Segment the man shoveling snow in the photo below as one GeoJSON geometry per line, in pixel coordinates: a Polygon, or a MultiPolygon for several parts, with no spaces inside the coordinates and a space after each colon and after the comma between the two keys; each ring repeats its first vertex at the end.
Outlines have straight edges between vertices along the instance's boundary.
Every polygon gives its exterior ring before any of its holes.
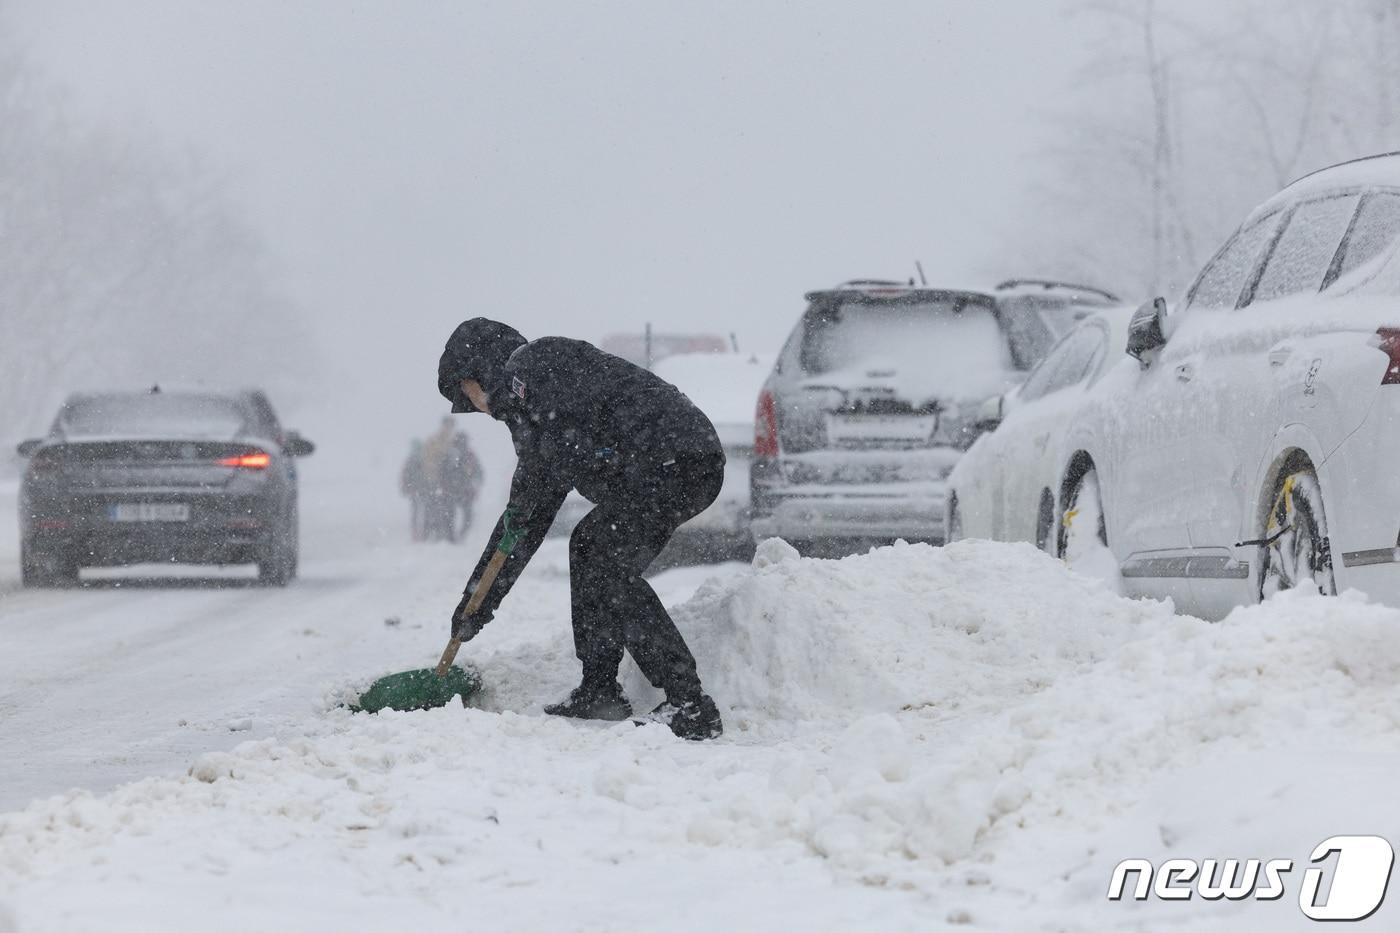
{"type": "Polygon", "coordinates": [[[539,546],[568,492],[575,488],[597,506],[576,526],[570,541],[571,610],[576,652],[583,666],[582,682],[565,700],[544,708],[549,715],[621,721],[633,714],[616,676],[625,648],[652,685],[664,689],[667,699],[652,715],[685,739],[707,739],[722,734],[722,722],[714,701],[703,692],[691,652],[658,597],[642,575],[681,524],[710,506],[721,488],[725,456],[712,423],[679,390],[644,369],[578,340],[550,337],[528,342],[510,326],[476,317],[457,326],[447,342],[439,364],[438,386],[455,413],[483,411],[509,427],[518,460],[507,505],[453,615],[453,637],[470,641],[488,621],[539,546]],[[509,554],[479,608],[470,614],[465,611],[495,553],[509,554]]]}

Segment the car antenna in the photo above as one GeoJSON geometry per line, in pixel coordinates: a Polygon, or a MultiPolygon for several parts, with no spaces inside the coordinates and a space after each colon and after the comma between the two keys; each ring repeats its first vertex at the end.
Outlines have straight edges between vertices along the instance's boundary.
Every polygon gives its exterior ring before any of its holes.
{"type": "Polygon", "coordinates": [[[926,287],[928,285],[921,262],[917,259],[915,263],[919,278],[922,286],[926,287]]]}
{"type": "Polygon", "coordinates": [[[152,395],[161,393],[161,389],[159,384],[153,384],[149,392],[152,395]]]}

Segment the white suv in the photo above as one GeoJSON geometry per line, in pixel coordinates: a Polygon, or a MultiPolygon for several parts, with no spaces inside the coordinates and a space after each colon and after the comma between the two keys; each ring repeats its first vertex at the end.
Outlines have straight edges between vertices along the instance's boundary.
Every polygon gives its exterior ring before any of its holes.
{"type": "Polygon", "coordinates": [[[1213,619],[1280,589],[1306,586],[1329,594],[1353,586],[1382,601],[1400,604],[1400,260],[1400,156],[1390,154],[1336,166],[1300,179],[1258,207],[1206,266],[1174,312],[1159,298],[1141,307],[1129,327],[1128,359],[1082,407],[1067,430],[1057,503],[1057,549],[1071,557],[1097,544],[1111,549],[1127,593],[1171,597],[1182,610],[1213,619]]]}

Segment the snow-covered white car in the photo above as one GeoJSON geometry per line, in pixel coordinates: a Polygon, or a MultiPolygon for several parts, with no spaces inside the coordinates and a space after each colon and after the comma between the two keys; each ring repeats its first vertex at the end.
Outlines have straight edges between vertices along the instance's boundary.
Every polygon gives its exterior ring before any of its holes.
{"type": "Polygon", "coordinates": [[[1016,385],[1078,318],[1118,301],[1097,289],[1038,280],[1010,280],[987,290],[936,287],[877,280],[860,280],[807,294],[808,308],[796,325],[759,397],[752,482],[755,537],[781,537],[808,551],[841,550],[900,538],[938,542],[945,538],[946,477],[979,432],[980,405],[1016,385]]]}
{"type": "Polygon", "coordinates": [[[1283,588],[1305,587],[1328,593],[1355,587],[1384,602],[1400,605],[1400,264],[1400,156],[1386,155],[1335,166],[1298,180],[1256,208],[1206,266],[1174,311],[1160,298],[1141,307],[1130,324],[1127,350],[1138,360],[1113,369],[1073,417],[1061,445],[1057,547],[1062,554],[1096,542],[1111,550],[1127,593],[1172,598],[1180,609],[1211,619],[1283,588]]]}
{"type": "Polygon", "coordinates": [[[979,420],[993,429],[979,436],[948,477],[947,525],[949,541],[965,537],[1007,541],[1030,541],[1043,550],[1053,550],[1055,541],[1056,499],[1060,467],[1065,461],[1061,446],[1072,417],[1108,370],[1125,359],[1124,352],[1131,308],[1117,307],[1092,314],[1061,340],[1016,389],[989,401],[979,420]]]}

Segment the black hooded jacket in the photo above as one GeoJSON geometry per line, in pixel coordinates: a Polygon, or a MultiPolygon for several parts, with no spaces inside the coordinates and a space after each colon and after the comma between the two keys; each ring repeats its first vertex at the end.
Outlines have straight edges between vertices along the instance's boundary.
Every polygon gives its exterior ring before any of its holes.
{"type": "Polygon", "coordinates": [[[462,378],[475,378],[489,394],[490,415],[509,427],[517,457],[508,506],[467,586],[471,593],[490,558],[509,531],[521,535],[480,610],[483,619],[489,619],[539,545],[569,491],[575,488],[594,504],[635,504],[650,477],[674,460],[707,459],[723,464],[723,450],[712,423],[682,392],[647,370],[578,340],[550,336],[528,343],[510,327],[479,317],[460,325],[449,340],[439,368],[439,389],[458,412],[475,410],[459,389],[462,378]]]}

